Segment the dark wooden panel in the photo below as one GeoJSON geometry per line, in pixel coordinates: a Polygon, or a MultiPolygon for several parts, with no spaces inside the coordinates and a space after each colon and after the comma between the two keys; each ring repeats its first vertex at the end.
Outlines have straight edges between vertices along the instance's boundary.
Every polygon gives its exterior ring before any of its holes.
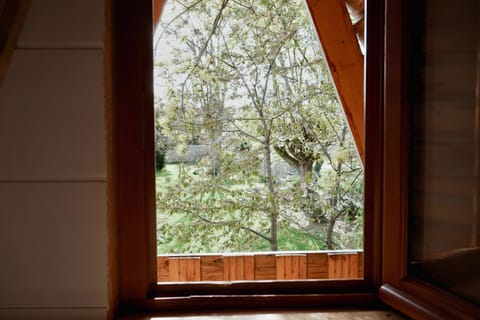
{"type": "Polygon", "coordinates": [[[324,279],[328,278],[328,257],[327,253],[307,253],[307,279],[324,279]]]}

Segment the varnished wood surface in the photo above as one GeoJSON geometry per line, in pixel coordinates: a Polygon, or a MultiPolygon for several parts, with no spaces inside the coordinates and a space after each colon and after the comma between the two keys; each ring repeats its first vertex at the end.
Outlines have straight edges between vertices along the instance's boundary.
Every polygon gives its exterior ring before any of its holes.
{"type": "Polygon", "coordinates": [[[433,254],[477,245],[476,236],[480,227],[474,223],[478,216],[478,202],[477,198],[479,175],[478,142],[479,138],[479,108],[476,104],[480,87],[477,76],[479,43],[478,32],[479,3],[475,0],[464,0],[460,6],[453,0],[439,2],[431,0],[425,2],[425,18],[417,23],[420,37],[410,53],[421,67],[412,72],[412,83],[419,83],[410,89],[416,98],[412,100],[411,147],[411,187],[410,206],[411,242],[410,251],[413,259],[418,260],[433,254]],[[455,23],[445,23],[445,21],[455,21],[455,23]]]}
{"type": "Polygon", "coordinates": [[[166,2],[166,0],[152,0],[153,6],[153,30],[155,31],[160,21],[162,10],[163,12],[163,8],[166,2]]]}
{"type": "Polygon", "coordinates": [[[156,314],[129,316],[119,318],[122,320],[151,320],[155,319],[170,320],[256,320],[258,319],[265,320],[341,320],[345,319],[372,320],[378,320],[383,319],[396,320],[407,319],[406,317],[390,310],[339,310],[317,311],[300,311],[265,312],[250,313],[246,312],[240,313],[215,313],[196,315],[168,315],[156,314]]]}
{"type": "MultiPolygon", "coordinates": [[[[415,82],[415,72],[422,71],[425,63],[419,53],[408,55],[406,50],[415,47],[415,32],[422,32],[410,24],[418,18],[424,21],[426,14],[436,19],[442,19],[440,13],[450,12],[460,7],[463,11],[468,1],[462,2],[462,6],[452,1],[448,6],[444,0],[439,11],[426,10],[413,6],[421,2],[411,1],[388,1],[386,6],[384,94],[384,177],[383,200],[384,206],[383,227],[383,284],[379,291],[379,298],[384,302],[401,311],[415,319],[477,319],[480,312],[479,306],[446,291],[407,270],[409,261],[407,253],[412,257],[422,256],[425,252],[423,246],[425,238],[431,244],[433,239],[432,233],[418,237],[412,238],[412,226],[418,229],[424,222],[418,221],[416,226],[408,222],[420,207],[408,196],[414,193],[423,197],[428,190],[442,193],[428,200],[429,209],[433,208],[433,200],[439,200],[435,205],[435,210],[430,210],[429,217],[434,224],[449,225],[444,230],[434,229],[441,244],[447,246],[452,242],[451,232],[456,226],[451,223],[445,224],[443,211],[446,206],[450,207],[449,216],[458,220],[462,210],[452,193],[460,194],[469,188],[460,187],[463,182],[452,180],[452,177],[462,177],[457,173],[468,168],[468,164],[461,164],[465,159],[464,154],[456,152],[454,147],[459,141],[452,143],[451,136],[458,133],[463,136],[465,129],[462,108],[455,108],[455,98],[447,84],[453,80],[453,88],[457,88],[463,81],[454,74],[441,78],[430,72],[426,78],[421,76],[416,78],[432,80],[433,84],[443,84],[435,89],[435,95],[423,96],[429,99],[420,99],[421,95],[410,91],[416,88],[422,90],[427,87],[415,82]],[[410,149],[409,140],[411,132],[409,112],[418,112],[419,107],[414,105],[412,101],[431,101],[436,96],[437,110],[431,110],[416,118],[419,129],[416,133],[417,145],[410,149]],[[408,238],[422,250],[407,250],[408,238]],[[445,137],[443,146],[449,146],[439,152],[440,140],[433,139],[441,136],[445,137]],[[449,115],[440,113],[444,106],[449,110],[449,115]],[[426,116],[435,121],[425,122],[426,116]],[[447,159],[452,156],[457,156],[453,161],[447,159]]],[[[456,39],[458,35],[463,34],[460,29],[448,37],[442,32],[440,39],[456,39]]],[[[442,26],[457,28],[459,23],[442,23],[442,26]]],[[[462,23],[461,19],[450,20],[446,19],[441,21],[456,21],[462,23]]],[[[429,3],[438,5],[438,1],[431,1],[429,3]]]]}
{"type": "Polygon", "coordinates": [[[363,163],[365,159],[364,151],[365,147],[364,108],[364,59],[359,46],[358,40],[344,1],[342,0],[307,0],[307,4],[309,9],[334,83],[360,157],[363,163]]]}
{"type": "Polygon", "coordinates": [[[272,252],[215,254],[195,254],[163,255],[157,256],[157,282],[217,281],[230,281],[279,280],[324,279],[360,279],[364,277],[364,263],[362,251],[346,251],[299,251],[270,253],[272,252]]]}
{"type": "Polygon", "coordinates": [[[121,1],[115,0],[113,4],[114,9],[113,66],[114,77],[113,115],[115,131],[111,140],[116,157],[108,164],[114,168],[114,176],[109,178],[115,180],[115,194],[110,196],[114,198],[117,214],[118,253],[119,283],[119,300],[146,298],[149,284],[155,282],[156,274],[155,188],[153,90],[152,1],[121,1]]]}
{"type": "MultiPolygon", "coordinates": [[[[154,173],[152,141],[152,105],[151,45],[152,12],[151,1],[127,1],[113,0],[114,27],[112,51],[114,55],[112,67],[115,75],[112,114],[114,120],[111,140],[114,160],[111,168],[115,185],[110,196],[117,210],[114,220],[118,219],[111,243],[118,243],[118,255],[114,251],[110,269],[110,277],[114,277],[112,283],[118,282],[118,291],[114,285],[112,292],[118,292],[113,300],[119,300],[119,310],[142,310],[146,311],[171,310],[216,310],[229,308],[242,309],[288,307],[303,308],[358,306],[365,307],[377,305],[378,301],[372,279],[380,279],[379,267],[372,268],[373,255],[380,260],[379,249],[380,241],[373,241],[379,237],[365,234],[365,245],[370,251],[365,253],[365,280],[321,281],[289,281],[269,283],[271,273],[258,274],[258,278],[264,279],[262,283],[248,284],[232,282],[231,287],[206,285],[188,290],[174,286],[160,287],[155,284],[155,257],[154,217],[152,207],[154,203],[154,173]],[[245,296],[212,296],[212,294],[239,295],[245,296]],[[202,296],[192,297],[190,291],[196,292],[202,296]],[[118,273],[114,272],[115,266],[118,266],[118,273]],[[165,298],[152,299],[159,295],[165,298]],[[175,292],[180,295],[171,297],[175,292]]],[[[276,259],[256,259],[254,264],[263,266],[262,270],[270,270],[276,259]]],[[[362,58],[360,80],[355,84],[360,95],[358,101],[363,101],[363,62],[362,58]]],[[[370,212],[365,212],[367,224],[373,224],[370,212]]],[[[324,271],[317,269],[306,272],[307,276],[324,271]]],[[[378,149],[371,149],[369,153],[378,154],[378,149]]],[[[353,34],[352,40],[359,46],[353,34]]],[[[307,263],[312,260],[307,255],[307,263]]],[[[363,115],[360,120],[363,125],[363,115]]],[[[335,34],[339,31],[332,29],[335,34]]]]}

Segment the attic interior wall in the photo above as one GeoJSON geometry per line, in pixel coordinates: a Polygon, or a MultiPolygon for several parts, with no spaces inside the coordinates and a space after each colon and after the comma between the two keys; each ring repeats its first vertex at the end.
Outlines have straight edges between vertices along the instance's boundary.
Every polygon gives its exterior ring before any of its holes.
{"type": "Polygon", "coordinates": [[[0,319],[16,318],[57,319],[71,318],[88,319],[105,318],[107,313],[107,247],[106,180],[103,66],[104,1],[92,0],[33,0],[0,92],[0,259],[2,266],[0,274],[0,319]]]}

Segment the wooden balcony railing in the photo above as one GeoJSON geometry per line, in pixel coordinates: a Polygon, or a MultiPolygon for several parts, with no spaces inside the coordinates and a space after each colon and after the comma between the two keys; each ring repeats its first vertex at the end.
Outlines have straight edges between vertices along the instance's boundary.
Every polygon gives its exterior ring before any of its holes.
{"type": "Polygon", "coordinates": [[[313,279],[354,279],[363,278],[363,251],[352,251],[286,252],[248,253],[216,254],[200,254],[158,255],[157,260],[157,276],[158,282],[182,282],[205,281],[237,281],[260,280],[290,280],[313,279]]]}

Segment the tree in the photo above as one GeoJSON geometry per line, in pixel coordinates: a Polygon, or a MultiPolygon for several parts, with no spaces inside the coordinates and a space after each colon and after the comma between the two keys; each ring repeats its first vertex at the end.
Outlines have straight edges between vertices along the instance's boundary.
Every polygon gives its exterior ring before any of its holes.
{"type": "Polygon", "coordinates": [[[283,1],[265,0],[254,3],[224,0],[194,1],[188,4],[173,2],[182,8],[180,14],[165,24],[164,36],[174,39],[172,61],[159,63],[159,68],[169,84],[168,94],[159,108],[159,123],[165,135],[174,140],[180,153],[185,152],[188,142],[200,137],[210,145],[210,156],[199,160],[192,168],[181,164],[178,176],[174,179],[165,179],[158,200],[159,213],[169,217],[160,219],[159,232],[163,243],[188,243],[186,250],[211,249],[212,239],[221,239],[226,245],[219,249],[250,250],[264,246],[265,240],[271,250],[285,249],[285,244],[279,245],[279,232],[286,237],[299,233],[316,248],[334,247],[333,232],[337,220],[345,215],[343,190],[354,175],[362,172],[357,159],[355,163],[353,145],[347,142],[347,130],[331,85],[327,80],[321,54],[305,9],[299,1],[283,1]],[[275,165],[282,159],[298,170],[299,182],[282,180],[274,171],[275,165]],[[319,218],[324,217],[328,223],[326,234],[312,234],[311,224],[326,222],[319,218]],[[171,220],[180,219],[183,227],[173,236],[171,220]],[[313,163],[317,164],[316,179],[312,173],[313,163]],[[333,187],[326,191],[331,182],[333,187]]]}

